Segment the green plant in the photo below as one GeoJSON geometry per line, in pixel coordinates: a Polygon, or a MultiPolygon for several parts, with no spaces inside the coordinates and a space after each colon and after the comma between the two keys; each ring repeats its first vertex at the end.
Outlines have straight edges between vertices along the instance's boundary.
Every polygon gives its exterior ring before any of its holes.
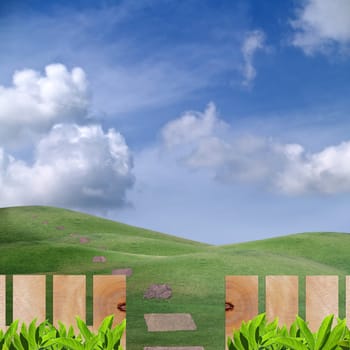
{"type": "Polygon", "coordinates": [[[234,331],[233,335],[233,339],[228,338],[228,346],[229,350],[261,350],[265,349],[274,350],[350,350],[350,332],[346,325],[346,321],[338,319],[338,324],[332,329],[334,315],[327,316],[322,322],[318,331],[313,333],[309,328],[306,322],[298,316],[291,326],[289,332],[285,326],[279,328],[277,318],[272,322],[267,325],[264,313],[247,322],[242,322],[240,329],[234,331]]]}
{"type": "Polygon", "coordinates": [[[19,333],[17,332],[19,321],[17,320],[13,322],[5,333],[0,329],[0,349],[5,350],[39,350],[43,349],[58,350],[62,349],[67,350],[93,350],[97,349],[116,350],[123,350],[120,344],[121,338],[126,326],[126,319],[121,323],[112,329],[114,315],[110,315],[103,320],[96,334],[90,331],[84,322],[77,315],[76,319],[78,328],[80,332],[76,337],[72,326],[67,329],[60,321],[57,329],[47,321],[43,322],[36,328],[36,319],[31,322],[28,328],[23,322],[19,333]]]}

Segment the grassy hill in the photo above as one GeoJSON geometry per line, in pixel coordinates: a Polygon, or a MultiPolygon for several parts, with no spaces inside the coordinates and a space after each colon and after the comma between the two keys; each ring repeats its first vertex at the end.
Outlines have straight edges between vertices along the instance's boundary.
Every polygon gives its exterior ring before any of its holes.
{"type": "MultiPolygon", "coordinates": [[[[340,293],[344,295],[344,276],[350,273],[350,235],[338,233],[304,233],[245,243],[221,246],[213,246],[139,228],[68,210],[48,207],[16,207],[0,209],[0,274],[46,273],[48,277],[48,288],[52,280],[50,276],[55,273],[76,274],[87,274],[88,308],[87,320],[91,323],[91,279],[93,274],[110,274],[112,269],[131,267],[134,274],[127,279],[128,328],[127,337],[127,350],[138,350],[147,345],[203,345],[206,350],[224,349],[224,276],[229,275],[259,275],[261,283],[265,274],[297,274],[301,276],[325,274],[335,274],[340,276],[340,293]],[[147,333],[143,315],[150,312],[188,312],[192,314],[198,328],[198,332],[154,333],[147,333]],[[143,300],[143,293],[151,283],[169,283],[173,290],[173,297],[168,300],[143,300]],[[96,255],[104,255],[108,260],[104,263],[92,263],[92,257],[96,255]],[[88,238],[90,242],[82,244],[78,241],[82,237],[88,238]]],[[[264,283],[260,284],[260,295],[264,294],[264,283]]],[[[7,315],[8,323],[11,319],[11,307],[7,315]]],[[[344,317],[344,304],[339,315],[344,317]]],[[[304,310],[302,306],[299,313],[303,316],[304,310]]],[[[51,321],[51,311],[49,307],[48,316],[51,321]]],[[[302,292],[300,298],[302,304],[303,298],[302,292]]],[[[301,280],[301,291],[304,286],[301,280]]],[[[260,311],[265,305],[261,304],[260,311]]]]}

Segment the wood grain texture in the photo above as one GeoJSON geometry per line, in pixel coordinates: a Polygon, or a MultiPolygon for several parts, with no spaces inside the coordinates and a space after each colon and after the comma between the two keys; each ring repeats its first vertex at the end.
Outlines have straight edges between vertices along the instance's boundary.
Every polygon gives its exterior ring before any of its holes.
{"type": "Polygon", "coordinates": [[[226,305],[233,305],[233,309],[227,310],[225,313],[225,344],[227,344],[227,337],[232,337],[233,329],[238,329],[243,321],[248,321],[258,315],[258,276],[226,276],[226,305]]]}
{"type": "Polygon", "coordinates": [[[22,322],[28,324],[37,318],[37,325],[46,319],[46,275],[13,275],[13,320],[19,319],[22,322]]]}
{"type": "Polygon", "coordinates": [[[6,325],[6,276],[4,275],[0,275],[0,329],[4,329],[6,325]]]}
{"type": "MultiPolygon", "coordinates": [[[[126,317],[126,312],[119,309],[122,305],[126,306],[126,276],[122,275],[93,275],[93,328],[96,332],[103,319],[109,315],[114,314],[114,320],[113,327],[117,324],[123,321],[126,317]]],[[[125,331],[122,340],[122,345],[125,350],[126,347],[126,333],[125,331]]]]}
{"type": "Polygon", "coordinates": [[[306,321],[309,322],[310,329],[314,332],[319,328],[324,318],[330,314],[334,314],[336,319],[338,315],[338,276],[306,276],[306,321]]]}
{"type": "Polygon", "coordinates": [[[298,276],[266,276],[265,284],[266,294],[266,301],[265,305],[267,321],[272,322],[277,316],[279,319],[279,326],[287,325],[289,327],[294,321],[298,312],[298,276]]]}
{"type": "Polygon", "coordinates": [[[346,276],[346,309],[346,313],[347,327],[350,328],[350,276],[346,276]]]}
{"type": "Polygon", "coordinates": [[[86,282],[85,275],[53,275],[53,322],[56,327],[58,327],[58,321],[60,321],[68,327],[72,325],[75,331],[78,332],[78,329],[76,320],[76,316],[79,316],[84,322],[86,319],[86,282]]]}

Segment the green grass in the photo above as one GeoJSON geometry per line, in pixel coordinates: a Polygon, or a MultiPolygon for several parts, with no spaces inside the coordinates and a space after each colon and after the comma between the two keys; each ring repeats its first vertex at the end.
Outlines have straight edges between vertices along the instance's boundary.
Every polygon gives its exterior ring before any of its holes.
{"type": "MultiPolygon", "coordinates": [[[[263,279],[266,274],[296,274],[302,277],[306,275],[333,274],[340,276],[340,294],[344,295],[344,276],[350,273],[350,235],[338,233],[305,233],[252,242],[221,246],[213,246],[139,228],[68,210],[48,207],[16,207],[0,209],[0,274],[44,273],[48,275],[49,292],[52,284],[51,274],[87,274],[88,304],[87,321],[91,323],[91,280],[93,274],[110,274],[112,269],[129,267],[133,268],[133,275],[127,279],[127,350],[138,350],[147,345],[202,345],[207,350],[224,349],[224,276],[229,275],[258,275],[262,284],[259,290],[262,302],[259,307],[263,312],[264,287],[263,279]],[[188,312],[192,314],[198,328],[197,332],[147,333],[143,314],[152,312],[188,312]],[[143,300],[143,293],[151,283],[169,283],[173,290],[173,297],[168,300],[143,300]],[[104,255],[107,259],[107,263],[91,263],[94,255],[104,255]],[[79,244],[79,236],[89,237],[90,243],[79,244]],[[64,226],[64,230],[57,230],[57,226],[64,226]]],[[[7,322],[11,321],[10,295],[8,297],[7,322]]],[[[300,281],[300,302],[304,301],[303,286],[303,279],[300,281]]],[[[340,316],[344,317],[344,305],[340,302],[340,316]]],[[[51,308],[48,306],[48,319],[52,320],[51,308]]],[[[299,313],[304,317],[304,309],[302,304],[299,313]]],[[[52,299],[49,293],[48,302],[52,299]]]]}

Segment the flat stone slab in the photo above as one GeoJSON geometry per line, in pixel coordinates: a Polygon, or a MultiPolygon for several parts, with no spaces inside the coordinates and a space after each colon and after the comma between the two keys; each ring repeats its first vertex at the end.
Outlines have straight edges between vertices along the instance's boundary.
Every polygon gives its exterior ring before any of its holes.
{"type": "Polygon", "coordinates": [[[132,268],[124,268],[120,269],[116,269],[112,270],[112,275],[122,275],[131,276],[133,272],[132,268]]]}
{"type": "Polygon", "coordinates": [[[200,346],[196,346],[180,347],[160,347],[156,346],[158,347],[144,347],[144,350],[204,350],[204,348],[200,346]]]}
{"type": "Polygon", "coordinates": [[[192,331],[197,329],[196,325],[193,320],[191,314],[186,313],[182,313],[160,314],[153,313],[151,314],[145,314],[144,316],[149,332],[177,331],[188,330],[192,331]]]}

